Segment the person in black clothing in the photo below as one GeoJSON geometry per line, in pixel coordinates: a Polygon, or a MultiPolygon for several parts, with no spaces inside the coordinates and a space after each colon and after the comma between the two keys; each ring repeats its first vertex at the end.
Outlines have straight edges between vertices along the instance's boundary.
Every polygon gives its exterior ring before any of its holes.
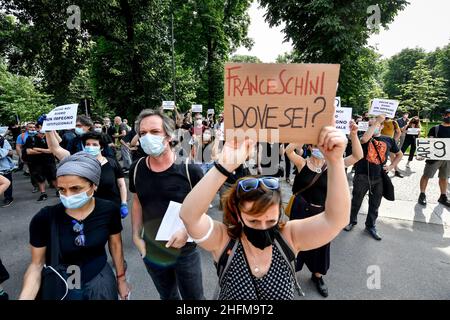
{"type": "Polygon", "coordinates": [[[123,254],[121,234],[122,228],[118,206],[112,202],[94,197],[94,193],[100,180],[101,170],[100,163],[92,156],[83,151],[62,160],[57,172],[57,184],[60,195],[61,203],[41,209],[31,220],[30,227],[31,263],[24,276],[24,282],[20,298],[27,300],[36,298],[41,284],[41,272],[44,265],[51,266],[50,257],[54,237],[51,231],[51,225],[55,222],[59,237],[59,264],[65,266],[76,266],[80,268],[78,287],[70,287],[65,300],[117,300],[118,295],[125,300],[129,294],[130,289],[125,276],[126,271],[123,254]],[[115,267],[116,277],[107,261],[105,246],[107,243],[115,267]]]}
{"type": "Polygon", "coordinates": [[[172,119],[159,111],[145,109],[139,114],[136,128],[141,146],[148,156],[134,163],[130,170],[129,190],[133,193],[132,222],[133,241],[140,252],[147,270],[153,281],[159,293],[162,300],[177,300],[181,298],[192,300],[200,300],[204,298],[199,250],[194,243],[187,243],[188,238],[186,230],[183,228],[175,232],[167,242],[155,240],[157,232],[171,201],[181,203],[190,191],[203,176],[201,168],[196,165],[177,164],[175,154],[172,148],[175,125],[172,119]]]}
{"type": "MultiPolygon", "coordinates": [[[[442,204],[447,207],[450,207],[450,203],[447,197],[448,181],[450,173],[450,161],[446,160],[426,160],[424,171],[420,181],[420,193],[418,203],[425,206],[427,204],[425,192],[429,179],[434,177],[435,173],[439,170],[439,185],[441,194],[438,202],[442,204]]],[[[450,138],[450,109],[447,109],[443,115],[443,120],[441,124],[437,126],[431,128],[428,133],[428,137],[435,138],[450,138]]]]}
{"type": "MultiPolygon", "coordinates": [[[[0,300],[8,300],[9,298],[8,294],[5,292],[2,286],[2,283],[9,279],[9,274],[7,270],[0,259],[0,300]]],[[[4,193],[9,187],[11,183],[9,180],[0,175],[0,194],[4,193]]]]}
{"type": "Polygon", "coordinates": [[[72,139],[67,142],[67,148],[63,148],[70,152],[70,154],[74,154],[78,152],[83,151],[82,138],[81,140],[82,135],[92,130],[93,128],[93,124],[92,120],[88,117],[81,115],[77,117],[76,124],[75,132],[76,136],[72,139]]]}
{"type": "MultiPolygon", "coordinates": [[[[114,202],[121,207],[121,213],[123,219],[128,215],[127,194],[127,190],[123,172],[121,166],[115,158],[103,157],[102,152],[106,146],[106,144],[103,138],[105,134],[90,131],[82,136],[82,142],[84,151],[97,158],[101,165],[101,178],[95,193],[96,197],[114,202]]],[[[61,148],[57,143],[55,131],[47,133],[49,146],[50,151],[60,160],[64,159],[70,155],[68,151],[61,148]]]]}
{"type": "Polygon", "coordinates": [[[402,127],[402,135],[404,135],[403,141],[401,145],[401,150],[404,155],[409,146],[410,148],[408,160],[406,167],[408,170],[410,167],[410,162],[413,161],[416,150],[416,140],[420,135],[420,131],[421,127],[420,125],[420,121],[418,117],[413,117],[406,126],[402,127]],[[410,132],[410,128],[418,132],[410,132]]]}
{"type": "Polygon", "coordinates": [[[351,212],[350,223],[345,227],[344,231],[351,231],[357,223],[357,216],[365,195],[369,190],[369,208],[366,220],[366,231],[376,240],[382,240],[375,226],[378,215],[378,209],[381,203],[383,193],[382,170],[389,172],[395,168],[401,160],[403,154],[399,149],[397,144],[393,138],[380,135],[385,117],[381,115],[374,119],[369,120],[369,128],[360,139],[364,153],[364,159],[360,160],[355,166],[355,175],[353,179],[353,192],[351,212]],[[390,151],[395,155],[390,165],[386,165],[390,151]]]}
{"type": "MultiPolygon", "coordinates": [[[[321,213],[325,210],[325,204],[327,196],[328,182],[328,172],[325,159],[323,155],[317,147],[309,145],[311,156],[306,159],[295,153],[295,149],[301,146],[298,144],[290,144],[286,149],[286,153],[292,161],[296,167],[298,172],[295,177],[292,191],[295,197],[291,211],[291,220],[296,219],[303,219],[311,217],[321,213]]],[[[296,271],[302,270],[304,263],[312,273],[311,278],[315,284],[319,293],[324,297],[328,297],[328,289],[323,279],[323,275],[326,275],[330,265],[330,242],[321,247],[313,250],[300,252],[297,257],[296,271]]],[[[345,167],[351,166],[363,157],[363,151],[357,133],[358,127],[352,120],[350,138],[353,145],[352,153],[344,158],[344,163],[345,167]]]]}
{"type": "Polygon", "coordinates": [[[101,152],[104,157],[113,158],[115,158],[114,145],[112,140],[110,136],[106,134],[104,134],[102,129],[102,125],[100,122],[96,121],[95,123],[94,121],[94,127],[93,131],[102,134],[102,138],[105,144],[101,152]]]}
{"type": "Polygon", "coordinates": [[[27,162],[29,166],[31,176],[38,184],[41,194],[37,201],[41,202],[47,200],[48,198],[46,191],[45,181],[47,180],[50,185],[55,186],[56,174],[56,163],[53,155],[48,147],[44,131],[41,131],[39,125],[35,125],[38,133],[35,135],[29,133],[29,137],[27,139],[23,148],[23,157],[27,162]]]}

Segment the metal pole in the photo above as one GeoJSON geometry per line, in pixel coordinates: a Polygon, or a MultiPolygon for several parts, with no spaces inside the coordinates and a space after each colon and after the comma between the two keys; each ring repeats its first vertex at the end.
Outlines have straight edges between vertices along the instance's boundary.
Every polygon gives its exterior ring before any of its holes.
{"type": "Polygon", "coordinates": [[[171,29],[172,55],[172,66],[173,86],[173,102],[174,100],[176,105],[176,70],[175,66],[174,47],[174,20],[173,11],[173,7],[172,5],[171,22],[171,29]]]}

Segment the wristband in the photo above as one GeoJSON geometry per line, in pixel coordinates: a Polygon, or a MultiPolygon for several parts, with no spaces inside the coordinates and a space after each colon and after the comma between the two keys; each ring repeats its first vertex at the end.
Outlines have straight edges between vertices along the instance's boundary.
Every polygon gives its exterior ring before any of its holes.
{"type": "Polygon", "coordinates": [[[116,277],[117,279],[118,280],[126,275],[126,272],[122,273],[124,274],[119,275],[116,277]]]}
{"type": "Polygon", "coordinates": [[[220,173],[228,178],[229,178],[234,174],[232,173],[227,170],[221,165],[216,161],[214,163],[215,168],[220,172],[220,173]]]}

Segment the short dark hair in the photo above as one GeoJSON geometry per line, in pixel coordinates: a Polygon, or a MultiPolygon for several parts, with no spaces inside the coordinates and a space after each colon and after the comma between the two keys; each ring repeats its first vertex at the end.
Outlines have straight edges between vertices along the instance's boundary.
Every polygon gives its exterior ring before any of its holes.
{"type": "Polygon", "coordinates": [[[81,139],[84,146],[86,145],[86,141],[89,139],[95,140],[99,141],[101,149],[106,147],[106,142],[103,134],[93,131],[88,131],[88,132],[82,135],[81,139]]]}
{"type": "Polygon", "coordinates": [[[81,123],[83,126],[87,126],[87,127],[91,128],[93,127],[93,123],[91,119],[88,117],[83,115],[79,115],[76,120],[76,121],[81,123]]]}

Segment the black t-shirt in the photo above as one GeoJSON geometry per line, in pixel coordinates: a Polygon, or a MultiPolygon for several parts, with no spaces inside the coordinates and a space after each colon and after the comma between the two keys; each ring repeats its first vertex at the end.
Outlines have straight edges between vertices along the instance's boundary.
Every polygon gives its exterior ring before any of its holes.
{"type": "Polygon", "coordinates": [[[48,146],[45,137],[41,138],[36,135],[36,136],[31,137],[29,135],[23,147],[23,153],[25,156],[25,160],[32,163],[49,163],[54,162],[54,156],[51,154],[39,154],[35,155],[27,154],[27,149],[37,148],[48,149],[48,146]]]}
{"type": "Polygon", "coordinates": [[[91,214],[83,221],[85,240],[85,246],[79,246],[75,245],[75,238],[80,234],[73,231],[73,218],[66,213],[64,207],[61,203],[54,206],[42,208],[32,219],[29,227],[30,239],[30,244],[34,247],[39,248],[46,247],[46,264],[50,264],[51,248],[51,219],[54,214],[56,216],[59,234],[61,259],[60,257],[60,263],[66,265],[76,265],[80,267],[81,271],[81,279],[84,284],[96,276],[103,268],[107,260],[105,246],[108,241],[110,235],[114,235],[122,232],[122,227],[119,207],[110,201],[96,198],[95,208],[91,214]]]}
{"type": "Polygon", "coordinates": [[[362,145],[363,150],[364,154],[364,158],[357,162],[355,166],[355,173],[368,175],[374,177],[380,177],[383,169],[383,165],[387,162],[389,153],[397,153],[400,151],[396,143],[393,138],[385,136],[373,137],[373,143],[370,141],[362,145]],[[375,149],[374,144],[375,144],[382,161],[380,164],[380,160],[375,149]]]}
{"type": "Polygon", "coordinates": [[[119,205],[121,204],[120,191],[117,183],[117,179],[124,178],[124,175],[121,167],[117,160],[111,158],[107,158],[108,162],[102,165],[100,182],[97,190],[95,196],[102,199],[109,200],[119,205]]]}
{"type": "MultiPolygon", "coordinates": [[[[151,261],[157,262],[160,266],[165,266],[173,264],[180,252],[180,250],[165,247],[166,242],[158,241],[155,240],[157,232],[170,202],[171,201],[182,203],[191,189],[186,172],[186,168],[185,164],[174,164],[164,172],[157,173],[152,171],[148,168],[146,163],[147,157],[131,165],[130,172],[129,189],[131,193],[136,193],[142,206],[144,230],[144,239],[146,243],[147,251],[147,258],[151,261]],[[136,179],[135,183],[133,178],[137,166],[136,179]]],[[[189,164],[188,169],[193,188],[203,176],[201,168],[197,165],[189,164]]],[[[188,242],[182,250],[190,249],[196,245],[188,242]]]]}
{"type": "Polygon", "coordinates": [[[428,137],[443,138],[450,138],[450,126],[447,126],[440,125],[433,127],[429,130],[428,137]],[[437,130],[437,135],[436,133],[437,130]]]}

